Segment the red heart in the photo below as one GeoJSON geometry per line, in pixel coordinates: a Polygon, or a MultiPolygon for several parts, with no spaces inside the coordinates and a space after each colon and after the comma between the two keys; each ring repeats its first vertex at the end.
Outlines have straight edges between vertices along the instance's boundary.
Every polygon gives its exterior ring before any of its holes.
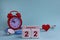
{"type": "Polygon", "coordinates": [[[48,24],[45,25],[44,23],[42,26],[42,29],[45,29],[43,30],[48,31],[50,27],[50,25],[48,24]]]}

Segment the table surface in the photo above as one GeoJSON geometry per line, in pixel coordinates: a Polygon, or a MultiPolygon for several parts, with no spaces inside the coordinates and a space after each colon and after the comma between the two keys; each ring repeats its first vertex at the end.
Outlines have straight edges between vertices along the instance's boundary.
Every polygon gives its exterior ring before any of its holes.
{"type": "Polygon", "coordinates": [[[9,35],[11,36],[7,35],[6,34],[4,31],[5,30],[0,30],[0,40],[60,40],[60,33],[58,28],[58,31],[55,27],[55,29],[50,29],[50,30],[46,32],[41,32],[40,30],[40,37],[37,39],[24,39],[19,36],[21,35],[9,35]]]}

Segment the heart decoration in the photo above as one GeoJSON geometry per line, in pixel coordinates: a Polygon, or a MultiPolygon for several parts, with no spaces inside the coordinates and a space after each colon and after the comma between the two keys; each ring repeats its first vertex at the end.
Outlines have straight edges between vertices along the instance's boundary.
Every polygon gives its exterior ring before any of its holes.
{"type": "Polygon", "coordinates": [[[42,26],[42,30],[43,28],[46,32],[47,31],[50,29],[50,25],[48,24],[43,24],[42,26]]]}

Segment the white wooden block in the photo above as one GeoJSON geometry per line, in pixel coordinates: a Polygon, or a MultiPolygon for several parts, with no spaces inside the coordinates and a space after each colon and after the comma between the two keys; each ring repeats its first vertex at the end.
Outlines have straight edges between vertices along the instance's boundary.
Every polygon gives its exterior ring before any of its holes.
{"type": "Polygon", "coordinates": [[[36,29],[31,29],[32,31],[31,37],[34,38],[39,38],[40,34],[40,29],[38,28],[34,28],[36,29]]]}
{"type": "Polygon", "coordinates": [[[22,38],[30,38],[31,36],[31,30],[29,29],[22,29],[22,38]]]}
{"type": "Polygon", "coordinates": [[[40,28],[36,26],[24,26],[22,29],[22,37],[25,38],[39,38],[40,34],[40,28]]]}

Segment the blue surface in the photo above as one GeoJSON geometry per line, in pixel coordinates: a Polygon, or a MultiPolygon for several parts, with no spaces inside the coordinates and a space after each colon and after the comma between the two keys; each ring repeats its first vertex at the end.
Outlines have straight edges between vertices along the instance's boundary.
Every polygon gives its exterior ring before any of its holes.
{"type": "MultiPolygon", "coordinates": [[[[42,24],[46,24],[55,25],[56,23],[56,30],[55,28],[52,32],[52,30],[47,32],[41,32],[40,34],[40,38],[38,39],[33,39],[36,40],[60,40],[60,0],[0,0],[0,40],[28,40],[26,39],[21,39],[19,36],[15,35],[7,36],[3,34],[5,34],[4,29],[6,29],[8,27],[7,22],[7,14],[12,10],[19,10],[17,11],[21,12],[23,23],[23,25],[40,25],[41,27],[42,24]]],[[[34,40],[32,39],[27,39],[30,40],[34,40]]]]}
{"type": "Polygon", "coordinates": [[[25,39],[21,38],[21,35],[6,35],[3,29],[2,31],[1,29],[0,34],[0,39],[3,40],[60,40],[60,35],[58,34],[60,34],[59,30],[56,30],[56,27],[54,30],[50,29],[49,31],[45,32],[40,32],[40,38],[36,39],[25,39]]]}

